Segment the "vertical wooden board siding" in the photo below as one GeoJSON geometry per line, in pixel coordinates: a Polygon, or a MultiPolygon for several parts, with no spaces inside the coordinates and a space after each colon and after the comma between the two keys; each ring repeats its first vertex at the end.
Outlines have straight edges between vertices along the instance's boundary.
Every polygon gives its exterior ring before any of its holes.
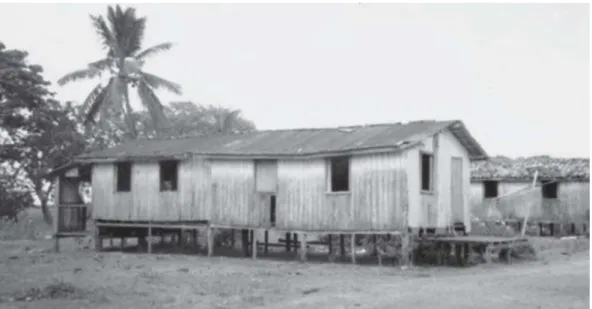
{"type": "Polygon", "coordinates": [[[324,225],[323,220],[328,221],[332,214],[329,207],[325,207],[325,192],[326,188],[325,179],[325,159],[317,159],[315,160],[283,160],[278,162],[278,191],[276,203],[276,225],[281,228],[306,229],[315,229],[324,225]]]}
{"type": "Polygon", "coordinates": [[[325,197],[325,202],[322,208],[319,207],[320,210],[327,209],[320,214],[328,216],[325,219],[321,218],[321,222],[317,228],[318,229],[343,230],[353,230],[355,227],[351,220],[351,209],[352,205],[351,200],[351,195],[347,192],[342,194],[327,194],[325,197]]]}
{"type": "Polygon", "coordinates": [[[210,220],[212,208],[212,189],[211,166],[210,160],[199,157],[193,157],[191,160],[191,170],[185,170],[181,173],[191,174],[183,177],[184,178],[189,178],[192,185],[191,195],[189,201],[191,201],[191,207],[188,211],[189,215],[183,215],[190,220],[210,220]]]}
{"type": "Polygon", "coordinates": [[[484,196],[484,188],[482,182],[472,182],[470,188],[470,198],[469,196],[471,213],[474,217],[485,219],[489,214],[489,203],[486,203],[484,196]]]}
{"type": "Polygon", "coordinates": [[[255,170],[256,192],[275,192],[277,188],[277,160],[256,160],[255,163],[255,170]]]}
{"type": "Polygon", "coordinates": [[[452,157],[450,160],[450,199],[451,213],[452,223],[460,222],[464,222],[464,198],[463,193],[464,193],[462,180],[463,174],[463,159],[461,158],[452,157]]]}
{"type": "Polygon", "coordinates": [[[435,227],[430,224],[430,219],[435,220],[437,217],[437,211],[436,198],[433,194],[420,193],[420,206],[417,212],[419,219],[417,223],[417,227],[424,227],[422,228],[431,227],[435,227]]]}
{"type": "Polygon", "coordinates": [[[401,205],[396,198],[400,195],[399,191],[400,187],[397,181],[401,173],[405,173],[406,153],[389,153],[351,157],[351,173],[350,186],[353,211],[354,228],[359,229],[379,230],[382,229],[402,227],[403,222],[401,205]]]}
{"type": "Polygon", "coordinates": [[[177,191],[168,191],[160,193],[160,202],[164,215],[159,216],[159,220],[205,220],[209,219],[209,210],[210,206],[208,199],[210,192],[209,172],[208,167],[204,159],[198,157],[195,157],[179,162],[178,171],[178,182],[177,191]]]}
{"type": "MultiPolygon", "coordinates": [[[[560,182],[558,190],[558,199],[543,199],[540,184],[535,190],[520,194],[503,197],[497,201],[497,208],[500,213],[495,215],[505,218],[522,218],[528,213],[531,220],[561,220],[577,222],[577,221],[588,217],[586,211],[589,210],[590,203],[589,196],[589,184],[576,182],[560,182]]],[[[473,213],[479,217],[484,218],[488,215],[484,211],[488,205],[492,204],[492,199],[485,199],[483,196],[483,186],[482,182],[475,182],[470,186],[472,187],[471,198],[473,213]]],[[[506,182],[500,181],[498,187],[498,192],[499,196],[505,195],[522,190],[531,186],[531,182],[506,182]]]]}
{"type": "Polygon", "coordinates": [[[589,220],[590,200],[590,186],[588,182],[563,182],[559,184],[558,192],[558,196],[560,207],[565,214],[565,217],[573,222],[581,222],[589,220]]]}
{"type": "MultiPolygon", "coordinates": [[[[159,196],[160,190],[159,184],[160,180],[159,175],[159,166],[157,162],[134,162],[132,165],[131,192],[124,194],[132,196],[131,207],[132,211],[129,219],[133,221],[160,220],[170,220],[174,218],[169,214],[174,212],[175,205],[170,205],[169,201],[161,201],[159,196]]],[[[122,203],[127,203],[127,201],[121,200],[122,203]]],[[[122,195],[117,194],[118,197],[122,195]]]]}
{"type": "Polygon", "coordinates": [[[406,170],[408,191],[408,227],[417,228],[421,226],[422,222],[424,222],[423,203],[421,196],[420,175],[420,154],[419,150],[423,149],[424,145],[418,148],[413,148],[407,151],[406,150],[407,158],[406,170]]]}
{"type": "Polygon", "coordinates": [[[211,160],[212,194],[215,195],[212,204],[212,221],[219,224],[259,226],[261,223],[260,216],[260,212],[258,208],[259,204],[255,203],[254,178],[254,164],[252,160],[211,160]]]}
{"type": "Polygon", "coordinates": [[[114,180],[115,180],[113,165],[111,164],[95,164],[92,169],[92,192],[91,201],[93,205],[93,210],[92,215],[93,219],[107,219],[115,216],[114,198],[115,190],[114,186],[115,184],[114,180]]]}
{"type": "Polygon", "coordinates": [[[433,146],[433,136],[429,136],[422,141],[423,144],[421,148],[422,151],[428,152],[430,153],[434,151],[433,146]]]}
{"type": "Polygon", "coordinates": [[[447,130],[439,133],[439,151],[437,157],[438,163],[437,165],[439,177],[437,187],[438,185],[437,218],[437,227],[445,227],[450,225],[453,219],[452,214],[452,207],[451,162],[451,157],[457,157],[461,159],[461,165],[458,169],[462,172],[459,177],[460,185],[462,189],[462,205],[459,205],[460,215],[458,219],[464,223],[468,231],[470,231],[470,185],[470,162],[468,153],[455,136],[447,130]]]}

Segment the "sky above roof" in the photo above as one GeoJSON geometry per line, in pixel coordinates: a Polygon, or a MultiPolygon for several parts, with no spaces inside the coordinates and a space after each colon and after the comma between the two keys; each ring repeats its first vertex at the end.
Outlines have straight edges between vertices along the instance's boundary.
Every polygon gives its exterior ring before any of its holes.
{"type": "MultiPolygon", "coordinates": [[[[159,91],[162,102],[187,100],[205,104],[218,104],[239,109],[261,129],[323,127],[430,119],[460,119],[490,155],[525,156],[540,155],[589,157],[590,140],[589,55],[589,4],[214,4],[133,4],[139,16],[148,16],[144,47],[168,41],[176,44],[172,50],[150,59],[144,69],[181,84],[184,90],[182,97],[159,91]]],[[[86,66],[89,62],[100,59],[103,54],[88,15],[106,13],[106,5],[90,4],[0,4],[0,39],[7,47],[28,50],[31,62],[44,66],[46,78],[53,83],[64,74],[86,66]]],[[[55,88],[59,100],[81,102],[97,82],[83,82],[55,88]]],[[[138,106],[137,97],[132,96],[134,106],[138,106]]]]}

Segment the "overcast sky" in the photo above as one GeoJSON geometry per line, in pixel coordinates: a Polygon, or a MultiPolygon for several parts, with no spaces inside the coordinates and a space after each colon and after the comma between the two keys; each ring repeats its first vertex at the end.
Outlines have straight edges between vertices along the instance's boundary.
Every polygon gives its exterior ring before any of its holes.
{"type": "MultiPolygon", "coordinates": [[[[547,154],[555,156],[589,156],[590,142],[589,51],[589,4],[411,4],[235,4],[231,5],[183,4],[133,4],[139,15],[148,16],[144,47],[167,41],[177,44],[172,50],[151,58],[145,69],[182,85],[184,92],[182,97],[159,92],[163,102],[186,100],[207,104],[218,104],[239,109],[261,129],[319,127],[405,121],[424,119],[461,119],[489,154],[520,156],[547,154]]],[[[47,79],[54,83],[62,75],[101,58],[103,52],[87,15],[106,13],[106,5],[80,4],[0,4],[0,39],[7,47],[28,50],[31,62],[44,66],[47,79]]],[[[82,101],[93,86],[94,82],[83,82],[62,87],[54,86],[60,100],[82,101]]]]}

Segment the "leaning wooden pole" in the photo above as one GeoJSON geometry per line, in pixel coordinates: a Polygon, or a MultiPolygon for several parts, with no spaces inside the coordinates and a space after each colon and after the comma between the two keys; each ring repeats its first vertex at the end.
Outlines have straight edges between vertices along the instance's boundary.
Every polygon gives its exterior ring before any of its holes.
{"type": "MultiPolygon", "coordinates": [[[[524,237],[526,232],[527,224],[529,215],[532,207],[532,203],[531,202],[528,206],[527,210],[528,210],[525,216],[522,226],[521,233],[521,237],[524,237]]],[[[534,189],[536,186],[538,175],[538,171],[535,171],[535,173],[533,178],[532,187],[530,188],[534,189]]]]}

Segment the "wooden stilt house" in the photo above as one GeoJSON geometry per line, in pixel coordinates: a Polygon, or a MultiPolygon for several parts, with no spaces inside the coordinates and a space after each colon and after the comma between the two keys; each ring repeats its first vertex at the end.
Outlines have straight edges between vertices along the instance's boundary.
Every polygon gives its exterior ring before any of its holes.
{"type": "Polygon", "coordinates": [[[538,156],[513,159],[501,157],[494,157],[487,161],[473,162],[471,175],[471,210],[473,215],[480,218],[486,218],[492,215],[500,219],[521,221],[527,216],[529,222],[545,225],[556,225],[555,230],[564,229],[566,233],[576,234],[587,233],[590,213],[589,159],[581,158],[555,158],[547,156],[538,156]],[[531,189],[535,170],[537,174],[536,187],[531,189]]]}
{"type": "Polygon", "coordinates": [[[272,130],[241,134],[215,135],[159,140],[139,140],[104,150],[81,155],[70,165],[56,170],[52,175],[62,179],[67,170],[84,166],[89,167],[92,183],[92,218],[98,231],[97,237],[101,237],[101,228],[116,227],[145,228],[147,233],[164,225],[178,226],[278,231],[303,234],[315,232],[341,234],[416,232],[429,229],[435,233],[444,233],[455,224],[461,224],[470,231],[469,195],[470,191],[470,161],[484,159],[488,156],[460,121],[418,121],[413,122],[316,129],[272,130]]]}

